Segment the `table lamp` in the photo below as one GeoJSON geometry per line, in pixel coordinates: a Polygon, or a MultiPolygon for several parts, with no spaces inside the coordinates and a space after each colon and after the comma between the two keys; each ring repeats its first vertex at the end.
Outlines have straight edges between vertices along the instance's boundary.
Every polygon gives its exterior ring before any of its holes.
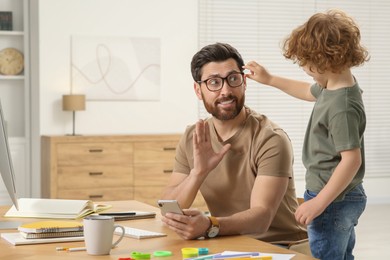
{"type": "Polygon", "coordinates": [[[76,135],[75,132],[75,112],[77,111],[81,111],[85,110],[85,95],[81,95],[72,94],[68,95],[63,95],[62,99],[62,103],[63,111],[72,111],[73,113],[73,136],[76,135]]]}

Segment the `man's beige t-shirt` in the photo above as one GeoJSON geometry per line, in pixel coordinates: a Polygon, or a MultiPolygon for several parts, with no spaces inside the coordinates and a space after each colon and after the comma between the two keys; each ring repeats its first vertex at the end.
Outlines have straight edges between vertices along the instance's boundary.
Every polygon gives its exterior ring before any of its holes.
{"type": "MultiPolygon", "coordinates": [[[[215,151],[220,151],[224,144],[230,143],[231,147],[218,166],[210,172],[200,189],[212,216],[228,216],[249,209],[251,193],[257,175],[266,175],[278,177],[289,177],[289,183],[288,188],[274,219],[268,231],[262,234],[251,234],[256,238],[271,242],[285,240],[292,241],[307,238],[306,230],[295,221],[294,213],[298,205],[296,199],[292,165],[293,161],[293,156],[291,143],[286,133],[266,117],[246,108],[249,114],[246,120],[236,134],[224,142],[220,142],[214,127],[212,119],[207,119],[209,124],[212,146],[215,151]]],[[[187,128],[178,146],[175,161],[174,172],[189,174],[194,162],[192,138],[195,124],[187,128]]]]}

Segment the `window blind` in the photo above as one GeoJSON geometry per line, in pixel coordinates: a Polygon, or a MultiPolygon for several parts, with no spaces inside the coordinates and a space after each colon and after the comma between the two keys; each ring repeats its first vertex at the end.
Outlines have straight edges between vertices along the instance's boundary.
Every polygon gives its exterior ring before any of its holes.
{"type": "MultiPolygon", "coordinates": [[[[390,102],[386,102],[390,97],[390,88],[385,85],[385,77],[390,65],[390,31],[390,16],[386,15],[390,12],[390,3],[384,0],[370,1],[344,1],[302,1],[280,0],[269,1],[247,0],[238,1],[220,0],[199,0],[199,48],[211,43],[220,42],[226,42],[237,48],[243,57],[244,62],[254,60],[264,65],[271,73],[302,80],[313,81],[299,67],[283,57],[281,49],[281,43],[293,29],[304,22],[315,12],[322,12],[332,8],[340,8],[355,18],[361,29],[363,43],[369,50],[372,59],[362,67],[354,68],[353,72],[364,92],[363,96],[368,120],[365,135],[366,161],[366,177],[373,177],[389,176],[388,169],[390,165],[385,149],[390,147],[390,142],[385,133],[390,127],[390,102]]],[[[246,105],[252,109],[267,116],[286,130],[292,140],[295,161],[294,170],[296,179],[303,179],[305,172],[301,158],[303,140],[313,103],[298,100],[278,90],[249,80],[246,93],[246,105]]],[[[198,112],[200,118],[205,118],[210,116],[199,101],[198,112]]]]}

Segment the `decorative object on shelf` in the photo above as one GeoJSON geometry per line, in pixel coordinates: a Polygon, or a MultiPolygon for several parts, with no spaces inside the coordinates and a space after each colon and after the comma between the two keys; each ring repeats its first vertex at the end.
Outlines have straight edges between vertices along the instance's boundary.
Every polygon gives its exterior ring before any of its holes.
{"type": "Polygon", "coordinates": [[[85,109],[85,104],[86,102],[85,95],[81,95],[71,94],[69,95],[63,95],[62,102],[63,107],[62,105],[64,111],[72,111],[73,113],[73,131],[72,136],[76,135],[75,132],[75,111],[84,111],[85,109]]]}
{"type": "Polygon", "coordinates": [[[0,14],[0,30],[4,30],[11,31],[13,30],[13,23],[12,16],[12,12],[8,11],[1,11],[0,14]]]}
{"type": "Polygon", "coordinates": [[[0,51],[0,74],[7,75],[17,75],[21,73],[23,71],[24,67],[24,58],[22,52],[14,48],[5,48],[0,51]]]}

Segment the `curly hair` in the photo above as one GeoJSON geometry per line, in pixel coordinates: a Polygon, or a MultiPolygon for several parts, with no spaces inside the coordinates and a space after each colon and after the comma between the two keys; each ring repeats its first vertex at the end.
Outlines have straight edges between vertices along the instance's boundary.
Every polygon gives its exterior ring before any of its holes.
{"type": "Polygon", "coordinates": [[[326,71],[330,71],[337,73],[349,68],[361,65],[370,59],[369,54],[365,47],[360,44],[361,35],[358,27],[354,20],[341,10],[332,9],[324,13],[318,13],[309,18],[307,22],[293,30],[290,36],[283,42],[283,54],[287,59],[291,59],[300,66],[309,66],[311,70],[314,67],[320,74],[326,71]]]}

